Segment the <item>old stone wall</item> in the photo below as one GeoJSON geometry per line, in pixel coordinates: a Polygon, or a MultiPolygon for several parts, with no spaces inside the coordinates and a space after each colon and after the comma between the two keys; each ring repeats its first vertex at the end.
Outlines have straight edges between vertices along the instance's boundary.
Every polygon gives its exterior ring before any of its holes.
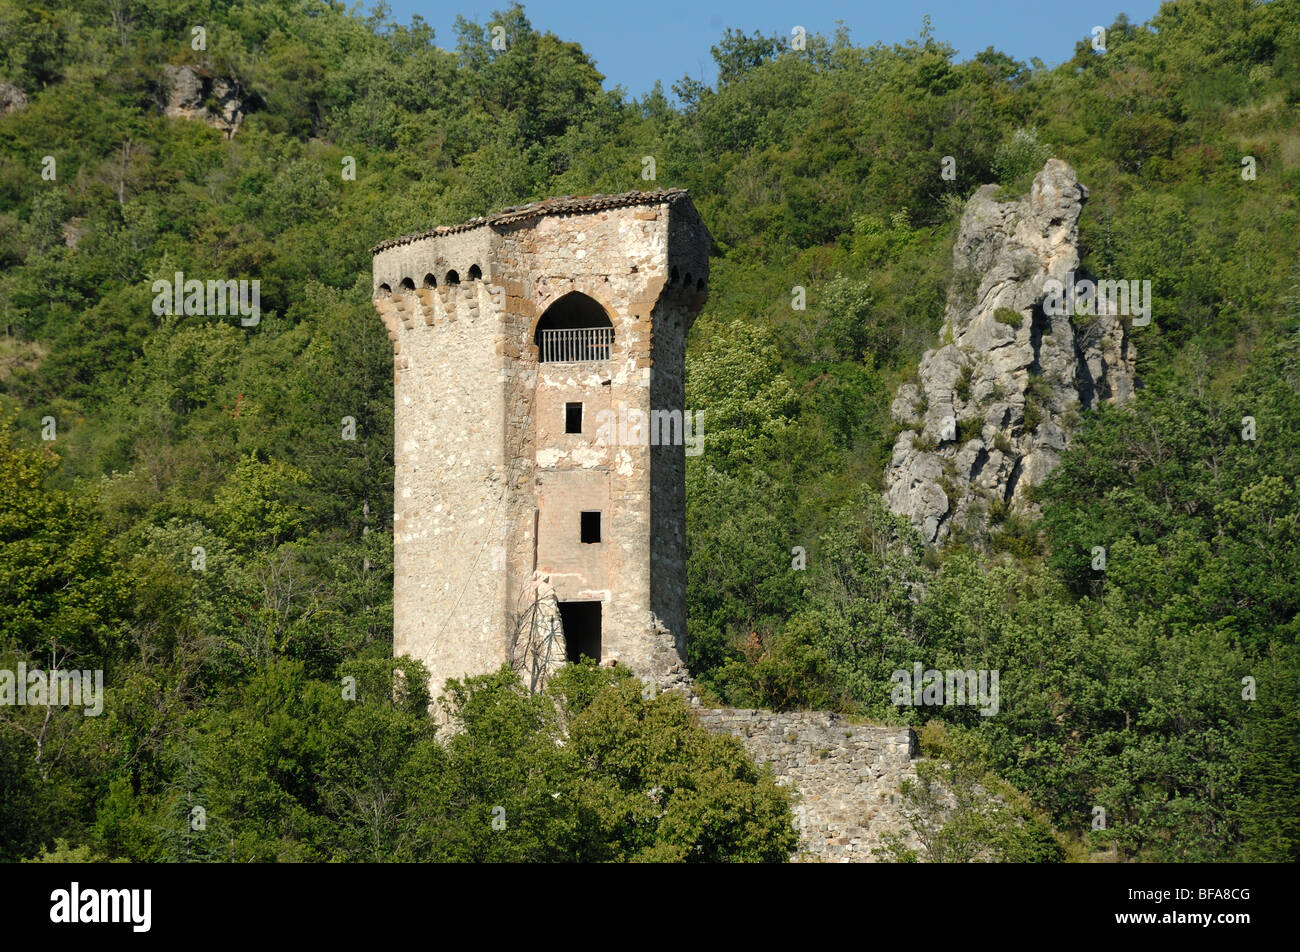
{"type": "Polygon", "coordinates": [[[505,453],[505,385],[495,342],[500,333],[487,288],[477,281],[415,290],[386,299],[382,310],[395,344],[394,652],[422,660],[432,673],[436,694],[446,678],[493,670],[502,662],[498,635],[507,595],[503,556],[508,527],[501,513],[504,490],[512,476],[505,453]]]}
{"type": "Polygon", "coordinates": [[[711,731],[735,736],[755,760],[771,765],[779,783],[791,785],[801,794],[794,811],[800,834],[800,849],[793,859],[806,862],[876,862],[872,850],[883,845],[885,833],[902,833],[910,845],[916,845],[898,808],[902,780],[914,778],[918,744],[912,728],[856,725],[839,715],[822,712],[774,713],[760,710],[695,708],[698,724],[711,731]]]}
{"type": "MultiPolygon", "coordinates": [[[[653,493],[650,499],[650,526],[651,606],[654,617],[674,636],[676,655],[686,658],[686,574],[678,568],[686,565],[685,526],[685,463],[688,421],[692,426],[691,438],[704,439],[707,426],[697,408],[685,408],[685,348],[678,345],[705,302],[709,237],[698,217],[668,206],[669,246],[677,252],[671,256],[668,292],[660,298],[652,322],[666,332],[654,335],[652,356],[653,368],[650,397],[651,412],[662,414],[657,420],[668,420],[667,428],[681,427],[670,435],[661,426],[650,449],[653,493]],[[680,409],[690,417],[672,415],[680,409]]],[[[664,672],[663,662],[654,664],[656,672],[664,672]]]]}

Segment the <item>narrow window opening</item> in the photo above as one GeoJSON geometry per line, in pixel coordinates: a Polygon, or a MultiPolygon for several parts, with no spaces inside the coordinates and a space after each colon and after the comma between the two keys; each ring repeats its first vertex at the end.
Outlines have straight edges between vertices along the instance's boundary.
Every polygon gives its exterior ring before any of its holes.
{"type": "Polygon", "coordinates": [[[437,284],[435,276],[431,273],[426,273],[423,280],[423,286],[427,289],[431,289],[436,288],[437,284]]]}
{"type": "Polygon", "coordinates": [[[575,403],[571,402],[565,404],[565,432],[569,434],[581,434],[582,430],[582,422],[583,404],[579,402],[575,403]]]}
{"type": "Polygon", "coordinates": [[[566,645],[566,660],[570,663],[575,663],[582,658],[587,657],[599,662],[601,657],[601,601],[586,601],[584,602],[558,602],[566,645]]]}
{"type": "Polygon", "coordinates": [[[482,275],[480,267],[476,264],[471,266],[468,272],[468,279],[472,281],[481,279],[482,275]]]}
{"type": "Polygon", "coordinates": [[[582,511],[581,516],[581,543],[594,544],[601,542],[601,511],[582,511]]]}
{"type": "Polygon", "coordinates": [[[446,275],[444,283],[447,285],[457,285],[461,282],[458,273],[454,270],[449,270],[446,275]]]}
{"type": "Polygon", "coordinates": [[[403,278],[400,283],[400,287],[403,292],[413,292],[415,288],[413,280],[409,278],[403,278]]]}

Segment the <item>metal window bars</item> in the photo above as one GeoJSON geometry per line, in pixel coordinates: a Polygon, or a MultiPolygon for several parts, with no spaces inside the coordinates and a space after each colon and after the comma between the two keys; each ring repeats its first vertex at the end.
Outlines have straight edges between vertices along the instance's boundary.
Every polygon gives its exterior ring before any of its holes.
{"type": "Polygon", "coordinates": [[[547,329],[541,330],[540,345],[540,362],[584,362],[608,360],[611,355],[614,333],[613,327],[597,327],[595,328],[547,329]]]}

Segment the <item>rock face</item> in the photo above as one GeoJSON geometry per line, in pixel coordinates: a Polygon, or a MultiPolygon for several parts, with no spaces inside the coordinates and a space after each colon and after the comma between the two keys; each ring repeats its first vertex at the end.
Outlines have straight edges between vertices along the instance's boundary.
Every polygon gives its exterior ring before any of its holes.
{"type": "Polygon", "coordinates": [[[997,186],[983,185],[967,203],[954,251],[954,274],[938,348],[923,354],[917,382],[901,385],[891,408],[893,418],[906,427],[896,440],[886,476],[887,501],[892,511],[907,516],[927,542],[945,542],[957,526],[976,540],[1000,512],[1031,513],[1025,490],[1043,481],[1058,462],[1078,414],[1102,401],[1125,402],[1134,390],[1134,355],[1122,314],[1101,298],[1090,307],[1098,313],[1070,317],[1066,308],[1052,306],[1050,280],[1073,286],[1079,261],[1077,222],[1088,193],[1068,163],[1052,158],[1035,178],[1029,195],[1019,201],[997,202],[997,186]]]}
{"type": "Polygon", "coordinates": [[[166,65],[164,69],[164,83],[167,90],[167,101],[163,113],[171,117],[197,119],[221,130],[227,139],[233,138],[245,115],[244,102],[238,84],[232,80],[208,75],[202,70],[188,65],[166,65]]]}
{"type": "Polygon", "coordinates": [[[12,113],[22,110],[29,103],[26,95],[19,87],[7,82],[0,82],[0,117],[7,116],[12,113]]]}
{"type": "Polygon", "coordinates": [[[90,228],[86,225],[84,217],[74,216],[62,225],[62,233],[67,248],[76,250],[81,240],[90,232],[90,228]]]}

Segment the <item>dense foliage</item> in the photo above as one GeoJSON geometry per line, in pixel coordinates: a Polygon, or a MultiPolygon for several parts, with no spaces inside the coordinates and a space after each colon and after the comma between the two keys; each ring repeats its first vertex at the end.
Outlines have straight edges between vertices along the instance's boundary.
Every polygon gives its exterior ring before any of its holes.
{"type": "MultiPolygon", "coordinates": [[[[962,63],[927,31],[906,44],[858,46],[845,30],[792,51],[784,39],[726,31],[714,49],[717,83],[683,80],[635,100],[608,88],[579,46],[533,29],[518,6],[481,25],[460,20],[451,50],[436,46],[431,28],[316,0],[70,0],[41,7],[0,0],[0,76],[30,101],[0,121],[0,661],[106,669],[110,702],[101,718],[0,709],[0,857],[70,849],[136,859],[586,858],[591,859],[778,858],[790,844],[784,801],[733,747],[696,733],[670,699],[643,701],[632,683],[585,671],[533,699],[499,676],[471,680],[450,695],[466,731],[447,747],[433,743],[418,693],[391,697],[391,348],[370,306],[369,247],[382,239],[548,195],[687,186],[716,239],[709,303],[690,336],[687,401],[705,412],[706,452],[688,466],[690,663],[702,686],[726,703],[914,718],[890,704],[890,672],[913,666],[999,669],[1001,709],[927,708],[954,728],[948,779],[996,771],[1059,828],[1141,859],[1300,858],[1300,626],[1300,221],[1300,3],[1209,0],[1166,4],[1151,24],[1112,23],[1104,55],[1081,38],[1072,60],[1052,70],[987,50],[962,63]],[[1042,520],[1004,519],[989,541],[928,552],[878,497],[892,439],[888,402],[939,328],[960,204],[984,181],[1020,191],[1049,154],[1069,160],[1093,194],[1080,223],[1087,268],[1154,282],[1153,324],[1133,331],[1143,388],[1132,405],[1087,413],[1060,468],[1041,490],[1042,520]],[[151,282],[177,273],[261,280],[261,321],[153,315],[151,282]],[[162,117],[167,63],[234,80],[249,114],[232,140],[201,122],[162,117]],[[213,836],[190,836],[190,810],[202,802],[213,836]],[[338,685],[350,675],[371,688],[344,702],[338,685]],[[645,155],[656,156],[657,183],[640,178],[645,155]],[[205,25],[207,50],[191,48],[192,25],[205,25]]],[[[933,840],[936,858],[978,856],[970,830],[1012,835],[982,819],[933,840]]]]}

